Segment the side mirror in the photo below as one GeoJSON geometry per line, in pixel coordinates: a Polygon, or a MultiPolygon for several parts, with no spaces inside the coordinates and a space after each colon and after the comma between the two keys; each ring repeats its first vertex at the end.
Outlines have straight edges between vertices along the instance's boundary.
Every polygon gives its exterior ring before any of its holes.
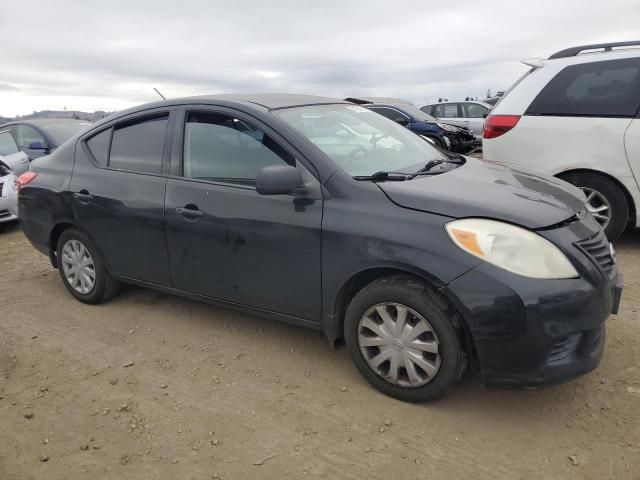
{"type": "Polygon", "coordinates": [[[397,123],[403,126],[405,126],[409,123],[407,118],[403,117],[404,116],[400,116],[393,120],[397,123]]]}
{"type": "Polygon", "coordinates": [[[484,112],[483,114],[483,118],[487,118],[487,117],[489,114],[489,112],[484,112]]]}
{"type": "Polygon", "coordinates": [[[256,177],[256,189],[259,194],[266,195],[273,195],[288,194],[292,192],[296,189],[304,185],[302,178],[299,171],[295,167],[287,165],[271,165],[262,168],[258,173],[256,177]]]}
{"type": "Polygon", "coordinates": [[[31,142],[28,146],[29,149],[40,150],[45,150],[46,148],[43,144],[42,142],[38,141],[33,141],[35,142],[31,142]]]}

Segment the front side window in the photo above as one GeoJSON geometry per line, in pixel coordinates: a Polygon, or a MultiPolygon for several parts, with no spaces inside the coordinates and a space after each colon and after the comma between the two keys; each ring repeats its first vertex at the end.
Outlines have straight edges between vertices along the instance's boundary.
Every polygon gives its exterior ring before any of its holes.
{"type": "Polygon", "coordinates": [[[16,132],[17,142],[20,149],[28,149],[34,147],[34,143],[39,143],[41,148],[42,147],[46,146],[44,137],[34,128],[30,126],[24,125],[16,125],[15,129],[16,132]]]}
{"type": "Polygon", "coordinates": [[[191,112],[187,115],[184,133],[183,166],[183,176],[196,179],[254,186],[257,174],[262,168],[270,165],[295,164],[294,158],[267,134],[253,125],[241,119],[225,114],[209,112],[191,112]]]}
{"type": "Polygon", "coordinates": [[[483,118],[488,113],[489,109],[483,105],[472,103],[463,104],[464,114],[464,118],[483,118]]]}
{"type": "Polygon", "coordinates": [[[443,154],[419,136],[409,130],[366,108],[355,105],[330,105],[306,106],[277,110],[273,113],[284,121],[313,143],[347,173],[353,176],[366,176],[382,171],[403,171],[412,172],[421,168],[431,160],[443,158],[443,154]]]}
{"type": "Polygon", "coordinates": [[[18,147],[11,134],[8,130],[0,132],[0,155],[9,155],[17,153],[19,151],[18,147]]]}
{"type": "Polygon", "coordinates": [[[165,137],[168,121],[168,115],[150,118],[134,123],[129,123],[123,126],[116,126],[113,133],[108,163],[110,168],[149,173],[161,173],[165,137]]]}
{"type": "Polygon", "coordinates": [[[621,117],[634,117],[640,106],[640,58],[602,61],[569,66],[560,71],[542,90],[528,108],[526,115],[582,116],[621,117]]]}

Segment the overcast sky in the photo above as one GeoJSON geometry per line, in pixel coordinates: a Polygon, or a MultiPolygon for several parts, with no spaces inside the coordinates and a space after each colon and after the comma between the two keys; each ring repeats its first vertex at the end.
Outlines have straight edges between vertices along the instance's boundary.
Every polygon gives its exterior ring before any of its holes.
{"type": "Polygon", "coordinates": [[[0,0],[0,115],[11,116],[44,109],[95,110],[115,110],[158,99],[153,87],[159,88],[168,97],[227,92],[296,92],[340,97],[362,95],[408,98],[420,106],[439,97],[462,99],[467,96],[484,96],[487,90],[507,89],[525,70],[519,59],[546,56],[566,47],[594,42],[637,39],[640,22],[640,9],[636,0],[609,0],[605,3],[585,0],[477,1],[431,2],[427,0],[350,1],[346,0],[292,1],[266,0],[223,1],[211,0],[113,0],[106,2],[63,0],[0,0]]]}

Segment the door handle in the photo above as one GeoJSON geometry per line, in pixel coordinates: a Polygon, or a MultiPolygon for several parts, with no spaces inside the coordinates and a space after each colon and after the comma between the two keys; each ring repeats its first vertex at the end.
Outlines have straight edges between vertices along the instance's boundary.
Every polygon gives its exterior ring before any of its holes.
{"type": "Polygon", "coordinates": [[[73,197],[81,202],[86,203],[93,199],[93,196],[86,191],[87,190],[82,190],[82,191],[74,193],[73,192],[73,197]]]}
{"type": "Polygon", "coordinates": [[[196,208],[179,207],[175,209],[175,210],[177,214],[188,218],[195,218],[204,216],[204,212],[203,212],[196,208]]]}

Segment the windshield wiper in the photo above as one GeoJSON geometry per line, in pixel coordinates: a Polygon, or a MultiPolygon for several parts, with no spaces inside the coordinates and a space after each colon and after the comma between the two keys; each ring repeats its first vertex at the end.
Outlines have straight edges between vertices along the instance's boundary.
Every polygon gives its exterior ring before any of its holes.
{"type": "Polygon", "coordinates": [[[407,180],[412,179],[414,174],[404,172],[384,171],[379,171],[369,175],[362,175],[352,177],[356,180],[361,181],[371,181],[375,182],[380,181],[403,181],[407,180]]]}
{"type": "Polygon", "coordinates": [[[435,175],[442,173],[445,171],[439,170],[435,172],[430,171],[435,167],[441,164],[446,163],[460,164],[464,163],[464,159],[462,157],[459,159],[437,159],[431,160],[422,168],[415,172],[382,171],[375,172],[371,175],[355,176],[353,178],[360,181],[401,181],[410,180],[418,176],[435,175]]]}

